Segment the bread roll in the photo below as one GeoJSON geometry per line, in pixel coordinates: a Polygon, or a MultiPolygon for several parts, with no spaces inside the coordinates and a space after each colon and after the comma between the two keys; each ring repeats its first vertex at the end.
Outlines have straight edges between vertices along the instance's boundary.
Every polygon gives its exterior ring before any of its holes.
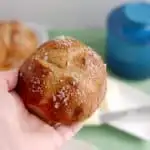
{"type": "Polygon", "coordinates": [[[0,24],[0,47],[1,51],[0,62],[0,70],[5,69],[10,69],[15,68],[20,66],[25,59],[26,59],[36,50],[38,42],[37,39],[36,35],[28,28],[24,25],[19,22],[15,21],[1,21],[0,24]]]}
{"type": "Polygon", "coordinates": [[[57,39],[49,41],[40,46],[36,52],[28,59],[25,62],[21,67],[19,73],[18,84],[16,90],[21,97],[26,107],[32,112],[51,125],[54,125],[58,123],[62,124],[69,125],[75,122],[83,121],[91,116],[96,110],[100,105],[105,96],[106,86],[106,70],[103,62],[100,56],[90,48],[76,39],[71,39],[66,37],[65,39],[57,39]]]}

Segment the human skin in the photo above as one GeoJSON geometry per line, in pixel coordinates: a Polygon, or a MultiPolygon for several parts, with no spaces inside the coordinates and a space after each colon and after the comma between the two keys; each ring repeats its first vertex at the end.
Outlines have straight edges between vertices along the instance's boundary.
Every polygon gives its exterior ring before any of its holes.
{"type": "Polygon", "coordinates": [[[81,124],[75,124],[71,126],[62,126],[52,127],[45,123],[35,116],[29,113],[24,106],[21,99],[20,98],[14,90],[15,87],[17,83],[18,70],[11,70],[13,71],[1,72],[0,73],[0,150],[57,150],[61,148],[66,141],[70,139],[78,132],[81,127],[81,124]]]}

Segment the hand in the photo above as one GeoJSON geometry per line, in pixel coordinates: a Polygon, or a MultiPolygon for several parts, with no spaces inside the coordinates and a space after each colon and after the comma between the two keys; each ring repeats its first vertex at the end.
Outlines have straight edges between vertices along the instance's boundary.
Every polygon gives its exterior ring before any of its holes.
{"type": "Polygon", "coordinates": [[[17,81],[17,75],[18,75],[17,71],[10,71],[6,72],[1,72],[0,75],[0,150],[57,150],[69,139],[80,129],[81,125],[73,125],[68,127],[66,126],[60,126],[55,128],[50,126],[43,122],[35,116],[31,114],[25,109],[21,99],[20,98],[13,90],[15,88],[17,81]]]}

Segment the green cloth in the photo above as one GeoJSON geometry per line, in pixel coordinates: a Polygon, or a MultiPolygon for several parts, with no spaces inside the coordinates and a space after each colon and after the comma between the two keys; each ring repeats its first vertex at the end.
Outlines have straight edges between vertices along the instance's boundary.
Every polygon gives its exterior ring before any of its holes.
{"type": "MultiPolygon", "coordinates": [[[[104,126],[94,127],[85,127],[78,133],[77,138],[85,140],[90,142],[94,144],[99,148],[97,149],[108,150],[150,150],[150,142],[146,142],[138,139],[132,136],[122,132],[109,126],[103,125],[104,126]]],[[[56,36],[64,35],[69,36],[73,36],[87,44],[93,48],[100,54],[104,57],[105,51],[105,37],[106,33],[104,30],[98,29],[83,29],[81,30],[55,30],[49,31],[49,34],[50,38],[54,38],[56,36]]],[[[122,80],[127,83],[149,94],[150,94],[150,80],[138,81],[129,81],[121,79],[122,80]]],[[[119,81],[119,77],[115,77],[118,78],[119,81]]],[[[111,74],[111,75],[115,76],[112,74],[111,74]]]]}

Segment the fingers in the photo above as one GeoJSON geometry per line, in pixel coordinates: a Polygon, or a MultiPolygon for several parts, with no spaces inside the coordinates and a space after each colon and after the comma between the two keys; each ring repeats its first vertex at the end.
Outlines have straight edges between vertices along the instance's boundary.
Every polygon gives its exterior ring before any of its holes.
{"type": "Polygon", "coordinates": [[[18,71],[19,70],[12,70],[10,71],[1,71],[0,74],[0,80],[1,84],[0,82],[1,87],[0,88],[7,88],[8,91],[10,91],[14,89],[17,83],[18,71]]]}
{"type": "Polygon", "coordinates": [[[67,140],[68,140],[74,136],[82,127],[83,126],[82,123],[78,123],[76,124],[75,124],[71,126],[62,126],[56,127],[56,131],[59,133],[62,138],[62,139],[67,140]]]}

